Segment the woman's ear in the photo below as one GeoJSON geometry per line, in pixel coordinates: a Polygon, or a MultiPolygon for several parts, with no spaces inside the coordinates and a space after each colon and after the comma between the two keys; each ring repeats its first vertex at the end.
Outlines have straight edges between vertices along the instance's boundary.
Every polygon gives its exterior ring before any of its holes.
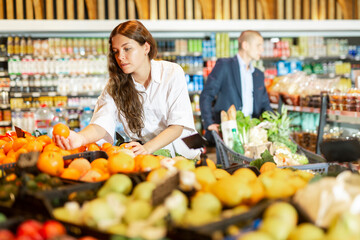
{"type": "Polygon", "coordinates": [[[146,41],[144,45],[145,55],[148,55],[149,51],[150,53],[151,48],[150,44],[147,42],[146,41]]]}

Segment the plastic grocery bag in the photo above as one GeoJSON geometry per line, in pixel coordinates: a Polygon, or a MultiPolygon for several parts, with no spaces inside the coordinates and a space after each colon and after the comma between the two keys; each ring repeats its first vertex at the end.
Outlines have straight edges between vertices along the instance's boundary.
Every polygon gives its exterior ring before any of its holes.
{"type": "Polygon", "coordinates": [[[221,123],[221,128],[223,140],[226,145],[227,146],[232,149],[233,147],[233,140],[232,129],[234,128],[236,129],[236,133],[237,131],[238,133],[236,120],[230,120],[221,123]]]}

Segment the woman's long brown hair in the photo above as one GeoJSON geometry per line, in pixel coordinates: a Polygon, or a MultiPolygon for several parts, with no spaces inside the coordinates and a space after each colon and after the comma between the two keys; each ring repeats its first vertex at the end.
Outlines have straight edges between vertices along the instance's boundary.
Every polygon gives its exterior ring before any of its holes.
{"type": "Polygon", "coordinates": [[[149,31],[138,21],[132,20],[119,24],[111,33],[109,39],[109,45],[108,66],[110,79],[106,87],[107,91],[114,100],[118,110],[118,118],[122,114],[124,115],[127,121],[130,131],[141,137],[141,131],[144,126],[143,120],[144,116],[142,101],[140,93],[136,90],[135,85],[130,74],[125,74],[118,65],[116,61],[115,56],[112,52],[112,39],[115,35],[119,34],[136,41],[142,46],[147,42],[150,46],[150,50],[148,56],[150,60],[156,57],[157,51],[156,43],[149,31]]]}

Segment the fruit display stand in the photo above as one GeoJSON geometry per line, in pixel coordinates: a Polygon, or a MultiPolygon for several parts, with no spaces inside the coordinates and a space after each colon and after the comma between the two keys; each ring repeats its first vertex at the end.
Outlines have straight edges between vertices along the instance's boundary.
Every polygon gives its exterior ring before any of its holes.
{"type": "MultiPolygon", "coordinates": [[[[170,211],[161,215],[162,226],[167,231],[163,238],[176,239],[212,239],[218,235],[224,238],[228,233],[229,226],[235,225],[240,229],[251,225],[262,216],[265,209],[276,199],[289,197],[297,191],[296,182],[291,182],[292,177],[300,181],[302,187],[308,181],[301,174],[297,175],[294,171],[286,170],[277,176],[262,176],[256,167],[249,167],[239,164],[235,166],[231,166],[227,169],[217,169],[215,165],[211,167],[202,165],[196,168],[193,161],[179,157],[163,159],[165,163],[178,163],[186,161],[192,164],[191,168],[184,164],[176,164],[177,167],[185,167],[191,170],[200,185],[192,190],[186,190],[181,187],[182,182],[180,174],[169,176],[162,183],[155,186],[151,191],[151,196],[147,195],[152,213],[166,205],[166,199],[176,191],[187,199],[186,209],[189,213],[182,222],[175,222],[170,211]],[[202,215],[197,215],[197,210],[208,202],[206,198],[202,199],[204,192],[213,195],[212,199],[217,198],[218,207],[219,211],[215,217],[208,218],[205,213],[205,222],[202,215]],[[232,175],[227,178],[214,174],[218,170],[223,174],[232,175]],[[289,177],[289,181],[284,181],[281,177],[285,175],[289,177]],[[265,193],[258,190],[260,184],[264,189],[265,193]],[[295,185],[288,191],[290,182],[295,185]],[[243,209],[242,203],[247,206],[243,209]],[[239,209],[235,208],[240,205],[239,209]]],[[[147,183],[148,177],[151,173],[134,171],[133,173],[113,174],[107,182],[84,183],[80,180],[67,180],[61,179],[64,185],[51,189],[45,189],[34,191],[29,191],[27,183],[20,186],[19,195],[9,210],[15,209],[19,214],[29,215],[38,219],[56,219],[65,225],[69,234],[76,236],[91,235],[98,239],[113,239],[114,235],[122,239],[130,239],[127,233],[113,232],[108,229],[102,229],[100,223],[94,224],[90,221],[78,222],[66,221],[66,217],[71,218],[81,213],[73,210],[74,215],[70,214],[71,208],[65,209],[69,201],[75,200],[79,206],[84,207],[83,201],[87,200],[89,204],[110,201],[104,199],[102,194],[96,192],[104,187],[112,177],[121,176],[128,179],[134,187],[127,191],[126,197],[132,205],[125,207],[140,210],[141,214],[147,210],[136,203],[139,192],[143,193],[149,191],[138,187],[147,183]]],[[[97,157],[107,158],[107,153],[100,151],[90,151],[64,156],[65,161],[80,158],[84,158],[91,163],[97,157]]],[[[26,177],[27,170],[37,171],[33,167],[37,164],[29,158],[21,158],[29,160],[24,169],[17,169],[23,165],[19,158],[16,173],[26,177]]],[[[102,211],[86,212],[87,216],[96,216],[103,217],[103,211],[111,213],[117,211],[114,204],[99,208],[101,204],[96,207],[102,211]]],[[[332,165],[319,166],[324,163],[319,163],[317,168],[325,169],[321,173],[330,173],[332,165]]],[[[121,219],[118,226],[131,228],[137,225],[130,226],[131,222],[121,219]]],[[[146,219],[142,220],[146,222],[153,222],[151,215],[146,219]]],[[[118,185],[124,181],[117,179],[114,186],[118,185]]],[[[278,172],[284,170],[276,168],[278,172]]],[[[182,208],[177,205],[175,209],[182,208]]],[[[128,219],[129,215],[123,218],[128,219]]],[[[308,173],[303,173],[308,177],[308,173]]]]}

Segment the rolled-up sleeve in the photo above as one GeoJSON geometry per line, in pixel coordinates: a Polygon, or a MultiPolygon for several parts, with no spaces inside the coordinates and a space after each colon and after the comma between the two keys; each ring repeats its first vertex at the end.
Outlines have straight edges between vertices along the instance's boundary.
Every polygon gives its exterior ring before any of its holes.
{"type": "Polygon", "coordinates": [[[118,116],[118,112],[114,101],[112,97],[104,90],[102,93],[99,97],[95,107],[94,113],[92,118],[90,124],[95,124],[105,129],[107,133],[103,140],[105,140],[110,143],[113,144],[115,132],[118,116]]]}
{"type": "Polygon", "coordinates": [[[169,89],[168,94],[168,114],[167,125],[180,125],[190,129],[194,129],[194,123],[192,110],[189,96],[188,92],[184,73],[181,67],[177,66],[174,70],[174,78],[169,89]]]}

